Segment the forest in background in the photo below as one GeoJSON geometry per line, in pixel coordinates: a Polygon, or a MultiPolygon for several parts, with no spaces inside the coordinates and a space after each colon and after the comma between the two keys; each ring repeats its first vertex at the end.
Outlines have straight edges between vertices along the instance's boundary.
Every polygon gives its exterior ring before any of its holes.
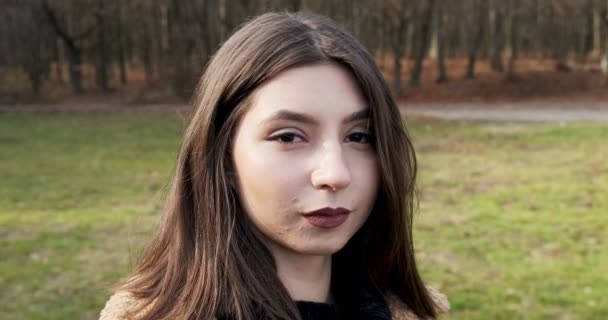
{"type": "MultiPolygon", "coordinates": [[[[75,95],[90,92],[109,93],[136,82],[144,89],[163,92],[168,95],[185,98],[191,95],[209,58],[234,29],[248,19],[263,12],[307,10],[329,15],[358,37],[376,58],[397,97],[422,85],[424,76],[434,83],[456,82],[475,78],[482,67],[502,79],[515,80],[521,72],[543,65],[555,72],[569,73],[580,70],[599,79],[608,79],[608,0],[369,0],[264,0],[256,1],[234,0],[0,0],[0,100],[5,101],[20,101],[25,96],[40,99],[53,94],[50,88],[58,88],[75,95]]],[[[608,80],[598,86],[608,89],[608,80]]]]}

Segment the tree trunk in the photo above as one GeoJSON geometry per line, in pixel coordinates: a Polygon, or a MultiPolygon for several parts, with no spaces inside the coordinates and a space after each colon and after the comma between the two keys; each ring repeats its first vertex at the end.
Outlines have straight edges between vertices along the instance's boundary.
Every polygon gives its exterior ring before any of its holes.
{"type": "Polygon", "coordinates": [[[518,3],[517,0],[506,0],[507,6],[507,34],[509,58],[508,62],[507,73],[507,79],[513,79],[515,72],[516,61],[517,61],[519,52],[518,35],[518,16],[516,11],[518,7],[518,3]]]}
{"type": "Polygon", "coordinates": [[[608,76],[608,0],[606,0],[605,11],[604,10],[605,15],[603,19],[604,23],[605,37],[604,45],[605,45],[603,57],[601,62],[601,66],[602,72],[607,78],[608,76]]]}
{"type": "Polygon", "coordinates": [[[441,0],[437,0],[435,18],[434,16],[435,26],[435,34],[437,53],[438,79],[437,77],[436,83],[440,83],[447,82],[448,80],[447,72],[445,62],[445,38],[443,29],[445,17],[444,7],[445,3],[441,0]]]}
{"type": "Polygon", "coordinates": [[[435,0],[427,0],[419,25],[419,40],[416,44],[415,55],[415,62],[411,78],[410,85],[413,87],[417,87],[421,84],[421,79],[424,59],[427,55],[430,43],[430,32],[434,9],[436,2],[435,0]]]}
{"type": "Polygon", "coordinates": [[[170,33],[171,45],[171,56],[173,68],[172,82],[174,93],[178,96],[184,98],[190,97],[194,89],[196,81],[192,71],[192,65],[191,61],[194,44],[190,35],[192,24],[182,2],[178,0],[172,0],[169,5],[169,18],[171,29],[170,33]]]}
{"type": "MultiPolygon", "coordinates": [[[[71,85],[74,93],[79,94],[83,93],[81,78],[81,68],[82,58],[81,49],[75,43],[77,37],[70,36],[60,25],[56,14],[50,6],[45,1],[42,7],[49,23],[52,28],[58,36],[64,43],[68,59],[70,80],[71,85]]],[[[82,36],[86,35],[90,31],[86,31],[82,36]]]]}
{"type": "Polygon", "coordinates": [[[116,50],[120,77],[120,81],[124,86],[127,82],[126,66],[125,47],[125,26],[124,28],[125,20],[125,14],[126,7],[123,1],[118,1],[117,6],[117,15],[118,19],[117,24],[117,46],[116,50]]]}
{"type": "Polygon", "coordinates": [[[545,33],[544,31],[546,27],[546,20],[545,16],[546,12],[545,7],[545,0],[536,0],[536,4],[535,8],[536,12],[536,18],[535,25],[536,29],[535,34],[535,44],[534,48],[539,57],[543,60],[546,56],[546,46],[547,42],[545,39],[545,33]]]}
{"type": "Polygon", "coordinates": [[[66,49],[67,49],[68,60],[69,68],[70,82],[72,86],[74,93],[79,94],[84,92],[82,87],[81,74],[81,62],[82,64],[81,53],[78,48],[67,45],[66,49]]]}
{"type": "Polygon", "coordinates": [[[595,9],[594,0],[588,0],[584,9],[584,26],[579,35],[578,52],[578,62],[584,65],[586,62],[588,57],[592,52],[594,48],[594,17],[595,9]]]}
{"type": "Polygon", "coordinates": [[[402,0],[399,4],[398,13],[396,19],[391,19],[392,23],[392,28],[388,31],[392,34],[391,45],[393,57],[393,87],[395,96],[399,97],[402,93],[402,62],[407,44],[407,37],[409,25],[409,15],[407,12],[407,0],[402,0]]]}
{"type": "Polygon", "coordinates": [[[18,48],[20,52],[20,65],[26,73],[30,81],[33,96],[36,98],[40,97],[43,82],[50,70],[49,66],[50,58],[48,54],[51,50],[49,50],[51,46],[49,43],[52,39],[44,27],[43,29],[36,21],[43,15],[39,7],[32,4],[28,4],[23,14],[18,17],[21,27],[17,30],[19,41],[18,48]]]}
{"type": "Polygon", "coordinates": [[[52,43],[53,41],[53,45],[52,47],[54,51],[54,72],[55,76],[54,77],[58,82],[58,83],[63,85],[65,82],[63,74],[63,67],[64,63],[63,54],[60,41],[54,37],[53,36],[52,43]]]}
{"type": "Polygon", "coordinates": [[[165,66],[166,62],[166,51],[169,46],[169,31],[167,15],[167,6],[160,0],[155,0],[152,10],[152,16],[154,21],[153,26],[153,31],[156,36],[155,53],[155,60],[156,64],[155,69],[155,74],[158,79],[165,79],[167,75],[165,66]]]}
{"type": "Polygon", "coordinates": [[[482,5],[482,0],[474,0],[474,19],[471,25],[473,29],[473,35],[472,39],[469,43],[468,62],[466,76],[467,79],[475,79],[475,66],[477,58],[478,53],[482,43],[484,32],[483,21],[484,15],[482,5]]]}
{"type": "MultiPolygon", "coordinates": [[[[147,85],[151,85],[153,80],[153,72],[154,74],[152,55],[152,36],[151,36],[148,24],[148,19],[145,17],[141,17],[140,23],[141,33],[142,38],[140,52],[142,61],[144,68],[145,80],[147,85]]],[[[145,3],[143,5],[142,11],[147,12],[149,4],[145,3]]]]}
{"type": "Polygon", "coordinates": [[[108,58],[106,38],[106,25],[105,21],[106,15],[105,9],[104,0],[98,0],[98,11],[95,15],[97,22],[96,32],[97,38],[97,52],[96,77],[96,83],[99,88],[104,92],[109,92],[108,81],[108,58]]]}
{"type": "Polygon", "coordinates": [[[493,44],[492,43],[491,62],[491,68],[495,71],[500,72],[504,72],[503,56],[502,58],[505,40],[504,33],[503,16],[502,12],[498,6],[497,0],[490,0],[489,13],[490,25],[492,30],[491,37],[493,44]]]}

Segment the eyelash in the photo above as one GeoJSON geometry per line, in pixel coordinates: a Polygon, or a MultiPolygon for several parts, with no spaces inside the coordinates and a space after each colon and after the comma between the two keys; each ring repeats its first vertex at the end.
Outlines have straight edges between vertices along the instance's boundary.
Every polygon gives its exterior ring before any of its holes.
{"type": "MultiPolygon", "coordinates": [[[[292,144],[295,142],[291,141],[292,142],[281,141],[282,138],[289,137],[293,140],[294,137],[299,137],[303,139],[301,135],[291,132],[285,132],[268,138],[268,140],[272,141],[276,141],[280,143],[281,144],[292,144]]],[[[362,135],[365,140],[366,138],[367,142],[360,142],[358,143],[367,144],[372,144],[373,134],[371,134],[360,132],[355,132],[348,136],[357,135],[362,135]]]]}

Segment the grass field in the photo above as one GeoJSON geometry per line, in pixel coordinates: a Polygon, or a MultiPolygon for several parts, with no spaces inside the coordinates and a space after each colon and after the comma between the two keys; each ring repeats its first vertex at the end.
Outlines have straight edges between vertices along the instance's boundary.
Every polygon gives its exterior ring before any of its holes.
{"type": "MultiPolygon", "coordinates": [[[[421,195],[420,209],[416,216],[415,235],[420,267],[426,280],[449,296],[453,310],[447,319],[604,319],[608,311],[608,124],[503,124],[412,120],[409,124],[418,151],[421,195]]],[[[110,294],[109,287],[127,274],[158,220],[158,214],[175,159],[182,122],[177,116],[158,114],[0,114],[0,319],[95,319],[110,294]]]]}

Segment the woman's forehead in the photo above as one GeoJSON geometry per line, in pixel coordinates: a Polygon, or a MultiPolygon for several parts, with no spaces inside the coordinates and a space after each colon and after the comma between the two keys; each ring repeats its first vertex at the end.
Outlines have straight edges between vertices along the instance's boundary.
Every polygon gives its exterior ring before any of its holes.
{"type": "Polygon", "coordinates": [[[252,100],[249,112],[260,121],[268,121],[291,120],[314,123],[323,118],[334,118],[346,121],[360,120],[369,116],[369,109],[352,74],[342,66],[328,63],[302,66],[289,69],[270,80],[257,89],[252,100]]]}

